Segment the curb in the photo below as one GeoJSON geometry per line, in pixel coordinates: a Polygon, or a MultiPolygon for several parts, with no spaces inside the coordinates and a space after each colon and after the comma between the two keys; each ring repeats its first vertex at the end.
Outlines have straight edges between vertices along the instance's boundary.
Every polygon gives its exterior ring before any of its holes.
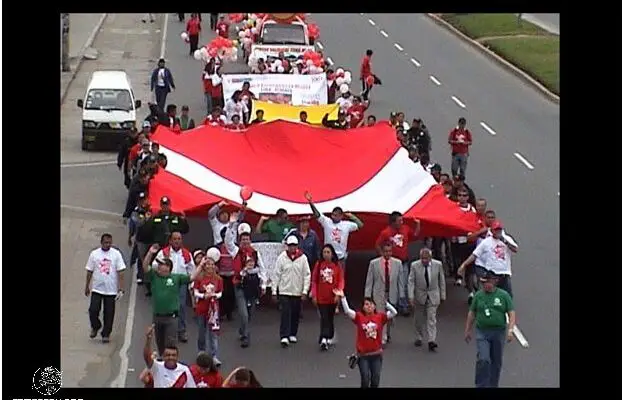
{"type": "Polygon", "coordinates": [[[61,105],[65,99],[68,92],[69,87],[75,78],[80,69],[80,65],[81,66],[84,59],[84,56],[87,50],[93,43],[97,34],[101,28],[109,13],[104,13],[93,30],[90,34],[82,48],[80,50],[77,56],[77,62],[76,66],[72,69],[70,78],[69,79],[63,88],[61,88],[61,105]]]}
{"type": "Polygon", "coordinates": [[[426,15],[437,24],[445,28],[458,37],[483,53],[517,76],[533,86],[550,100],[558,104],[560,103],[560,97],[548,89],[539,82],[522,70],[497,54],[480,43],[467,36],[452,25],[435,14],[427,13],[426,15]]]}

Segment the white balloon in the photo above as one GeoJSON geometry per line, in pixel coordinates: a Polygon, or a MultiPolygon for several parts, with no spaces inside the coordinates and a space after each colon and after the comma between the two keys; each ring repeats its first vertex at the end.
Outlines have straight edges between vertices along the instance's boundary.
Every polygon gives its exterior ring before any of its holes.
{"type": "Polygon", "coordinates": [[[345,70],[344,75],[345,80],[350,82],[352,78],[352,75],[350,71],[346,71],[345,70]]]}
{"type": "Polygon", "coordinates": [[[203,48],[199,49],[203,57],[206,58],[209,56],[208,51],[209,50],[205,47],[201,47],[203,48]]]}
{"type": "Polygon", "coordinates": [[[194,59],[199,61],[200,60],[202,59],[202,54],[200,50],[195,50],[194,54],[193,55],[194,59]]]}
{"type": "Polygon", "coordinates": [[[283,66],[281,65],[280,64],[277,68],[277,72],[280,73],[284,73],[285,70],[283,66]]]}
{"type": "Polygon", "coordinates": [[[220,260],[221,253],[220,250],[215,247],[212,247],[206,251],[206,257],[210,258],[211,259],[216,263],[220,260]]]}
{"type": "Polygon", "coordinates": [[[258,32],[257,28],[253,27],[255,28],[251,28],[251,33],[254,35],[256,35],[258,32]]]}
{"type": "Polygon", "coordinates": [[[340,74],[345,72],[343,68],[338,68],[335,72],[337,73],[335,74],[340,74]]]}
{"type": "Polygon", "coordinates": [[[351,76],[345,76],[344,78],[344,82],[347,84],[351,84],[352,81],[351,76]]]}
{"type": "Polygon", "coordinates": [[[313,62],[312,60],[308,60],[307,59],[306,64],[308,67],[313,66],[313,62]]]}
{"type": "Polygon", "coordinates": [[[345,93],[349,92],[349,86],[346,84],[341,84],[339,90],[340,88],[340,93],[344,94],[345,93]]]}
{"type": "Polygon", "coordinates": [[[245,223],[241,223],[238,228],[238,233],[239,235],[243,233],[251,233],[251,226],[247,223],[243,222],[245,223]]]}
{"type": "Polygon", "coordinates": [[[236,53],[235,53],[229,57],[229,60],[232,62],[237,62],[238,58],[238,54],[236,53]]]}
{"type": "Polygon", "coordinates": [[[242,22],[242,25],[245,26],[248,24],[248,20],[246,19],[245,18],[242,22]]]}
{"type": "Polygon", "coordinates": [[[245,31],[239,31],[238,35],[241,39],[245,38],[245,31]]]}
{"type": "Polygon", "coordinates": [[[181,35],[181,39],[184,41],[188,40],[188,33],[186,32],[182,32],[181,35]]]}
{"type": "Polygon", "coordinates": [[[345,82],[345,79],[343,77],[340,77],[336,78],[336,83],[338,86],[342,86],[345,82]]]}

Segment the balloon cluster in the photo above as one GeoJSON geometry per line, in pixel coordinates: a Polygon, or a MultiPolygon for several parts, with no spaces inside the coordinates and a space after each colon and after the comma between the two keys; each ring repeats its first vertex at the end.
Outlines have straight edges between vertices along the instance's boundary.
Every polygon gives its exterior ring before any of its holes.
{"type": "Polygon", "coordinates": [[[218,57],[224,60],[232,62],[236,62],[238,58],[238,51],[237,47],[238,43],[237,41],[223,38],[223,37],[218,36],[207,45],[200,49],[195,51],[194,56],[195,60],[202,60],[206,62],[213,58],[218,57]]]}
{"type": "Polygon", "coordinates": [[[259,36],[259,29],[261,23],[260,19],[257,14],[249,14],[248,19],[243,19],[237,22],[242,22],[241,26],[236,28],[242,47],[246,49],[248,52],[251,51],[251,45],[256,42],[259,36]]]}
{"type": "Polygon", "coordinates": [[[324,72],[323,67],[326,64],[321,54],[312,50],[308,50],[303,53],[303,60],[308,70],[309,74],[319,74],[324,72]]]}
{"type": "Polygon", "coordinates": [[[350,71],[346,71],[342,68],[338,68],[336,71],[328,76],[328,80],[335,81],[339,89],[340,93],[346,93],[350,91],[349,86],[352,81],[352,74],[350,71]]]}

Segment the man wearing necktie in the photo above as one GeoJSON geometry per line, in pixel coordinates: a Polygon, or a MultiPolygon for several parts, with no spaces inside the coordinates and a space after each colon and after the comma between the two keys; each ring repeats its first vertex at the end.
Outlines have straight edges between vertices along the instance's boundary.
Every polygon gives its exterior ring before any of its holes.
{"type": "Polygon", "coordinates": [[[408,296],[410,304],[414,307],[414,318],[416,338],[414,345],[418,347],[422,346],[423,338],[423,325],[426,325],[426,329],[429,351],[435,351],[438,346],[436,342],[437,328],[436,323],[437,309],[441,302],[446,299],[446,286],[444,273],[442,263],[437,260],[433,260],[431,250],[427,248],[423,248],[420,252],[420,259],[411,264],[410,272],[408,282],[408,296]]]}
{"type": "MultiPolygon", "coordinates": [[[[365,297],[370,297],[374,300],[376,304],[386,304],[387,301],[396,307],[400,298],[405,296],[403,282],[401,271],[402,263],[398,258],[392,257],[392,243],[388,241],[381,244],[381,252],[382,256],[371,260],[369,264],[365,287],[365,297]]],[[[382,343],[385,344],[390,340],[390,324],[386,324],[384,328],[382,343]]]]}

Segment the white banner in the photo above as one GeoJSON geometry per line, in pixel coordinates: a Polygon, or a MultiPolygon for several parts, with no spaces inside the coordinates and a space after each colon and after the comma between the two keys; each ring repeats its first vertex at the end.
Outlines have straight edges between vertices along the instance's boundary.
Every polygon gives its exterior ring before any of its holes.
{"type": "Polygon", "coordinates": [[[252,45],[251,50],[251,54],[257,59],[262,58],[266,61],[267,57],[273,57],[277,58],[280,52],[283,52],[285,57],[297,57],[301,55],[305,52],[309,50],[315,51],[314,46],[296,45],[252,45]]]}
{"type": "Polygon", "coordinates": [[[325,74],[307,75],[275,74],[233,74],[229,75],[223,74],[223,89],[224,99],[229,99],[236,90],[241,90],[244,82],[249,82],[251,91],[257,96],[258,100],[263,101],[281,104],[288,104],[298,106],[319,105],[323,105],[327,104],[327,79],[325,74]]]}
{"type": "Polygon", "coordinates": [[[268,287],[272,287],[272,282],[274,275],[275,265],[278,257],[286,248],[286,246],[280,242],[253,242],[252,246],[260,255],[262,259],[264,265],[266,269],[266,276],[269,281],[267,285],[268,287]]]}

